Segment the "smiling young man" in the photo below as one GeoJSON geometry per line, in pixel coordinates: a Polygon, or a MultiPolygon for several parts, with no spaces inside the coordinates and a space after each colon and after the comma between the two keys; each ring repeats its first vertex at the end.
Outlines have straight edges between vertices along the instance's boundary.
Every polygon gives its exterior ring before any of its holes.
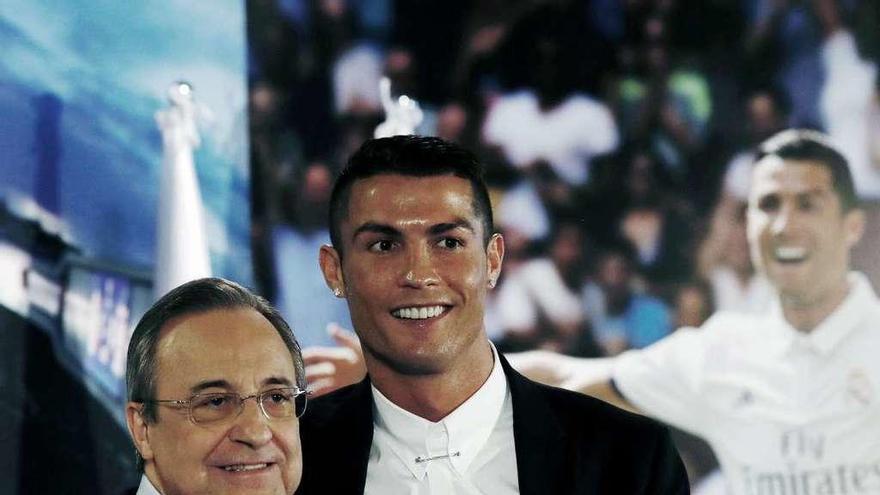
{"type": "Polygon", "coordinates": [[[331,291],[348,302],[354,328],[361,341],[369,378],[315,401],[303,423],[304,478],[299,493],[418,493],[422,494],[589,493],[687,493],[686,475],[666,431],[650,420],[620,411],[593,399],[531,382],[512,370],[487,339],[483,323],[485,297],[500,275],[504,251],[504,239],[493,231],[491,208],[478,162],[472,154],[438,138],[400,136],[368,141],[352,157],[335,184],[331,202],[331,245],[320,249],[320,264],[331,291]]]}
{"type": "Polygon", "coordinates": [[[716,452],[730,495],[855,494],[880,493],[880,332],[880,303],[864,275],[850,271],[849,254],[864,230],[864,216],[857,204],[853,181],[844,157],[830,145],[826,137],[814,131],[787,130],[762,143],[753,169],[747,216],[748,236],[753,262],[775,287],[778,297],[770,312],[761,316],[719,312],[699,329],[682,329],[646,349],[623,354],[611,367],[612,381],[596,382],[596,363],[545,353],[528,353],[511,360],[526,373],[633,408],[705,438],[716,452]]]}
{"type": "Polygon", "coordinates": [[[288,325],[268,303],[232,282],[213,278],[192,281],[175,289],[156,302],[138,323],[130,342],[127,367],[128,403],[125,416],[144,472],[136,495],[217,494],[257,494],[290,495],[298,488],[302,469],[298,419],[305,409],[305,380],[299,347],[288,325]]]}

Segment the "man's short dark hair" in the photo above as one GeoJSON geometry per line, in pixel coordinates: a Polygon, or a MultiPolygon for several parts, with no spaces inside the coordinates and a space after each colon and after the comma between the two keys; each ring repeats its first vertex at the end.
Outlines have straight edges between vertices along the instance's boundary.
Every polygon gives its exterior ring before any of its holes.
{"type": "Polygon", "coordinates": [[[408,135],[368,140],[353,154],[336,180],[331,196],[329,218],[331,243],[342,256],[341,224],[347,216],[351,189],[356,181],[379,175],[392,174],[420,177],[451,175],[468,180],[472,188],[474,213],[480,218],[483,230],[484,244],[488,245],[494,231],[491,205],[487,188],[483,180],[483,169],[475,155],[462,147],[435,137],[408,135]]]}
{"type": "Polygon", "coordinates": [[[142,413],[145,422],[157,422],[156,404],[149,401],[155,400],[157,369],[156,351],[162,328],[172,319],[186,315],[218,310],[250,308],[258,312],[270,322],[284,342],[291,356],[296,374],[296,383],[299,388],[306,390],[305,372],[300,348],[290,328],[278,311],[265,300],[236,283],[220,278],[204,278],[186,283],[170,291],[156,302],[141,318],[134,331],[128,347],[126,375],[127,395],[129,401],[145,403],[142,413]]]}
{"type": "Polygon", "coordinates": [[[780,132],[766,140],[759,146],[755,161],[756,163],[768,156],[776,156],[784,160],[810,161],[818,164],[828,169],[832,178],[832,185],[840,201],[841,209],[844,213],[859,207],[859,201],[855,189],[853,178],[846,159],[834,146],[826,135],[814,130],[796,129],[788,129],[780,132]]]}

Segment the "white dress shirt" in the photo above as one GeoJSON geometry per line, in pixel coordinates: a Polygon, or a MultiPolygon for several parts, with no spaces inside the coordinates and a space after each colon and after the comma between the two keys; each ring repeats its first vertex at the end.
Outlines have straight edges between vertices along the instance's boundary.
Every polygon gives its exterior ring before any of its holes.
{"type": "Polygon", "coordinates": [[[435,423],[408,412],[393,403],[378,390],[372,386],[374,402],[374,431],[368,466],[364,494],[446,495],[451,494],[514,494],[519,492],[513,429],[513,413],[509,390],[496,350],[492,345],[494,366],[486,382],[460,406],[440,421],[435,423]]]}
{"type": "Polygon", "coordinates": [[[158,491],[147,477],[146,475],[142,475],[141,479],[136,495],[161,495],[159,491],[158,491]]]}

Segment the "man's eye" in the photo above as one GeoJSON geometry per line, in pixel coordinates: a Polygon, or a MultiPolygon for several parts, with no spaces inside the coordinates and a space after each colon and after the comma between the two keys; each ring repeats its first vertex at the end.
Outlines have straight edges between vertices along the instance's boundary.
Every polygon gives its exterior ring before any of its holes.
{"type": "Polygon", "coordinates": [[[779,206],[779,202],[778,198],[771,196],[767,196],[769,197],[760,198],[758,202],[758,207],[761,211],[766,212],[772,212],[778,210],[779,206]]]}
{"type": "Polygon", "coordinates": [[[193,402],[193,406],[197,408],[204,408],[217,409],[225,407],[229,402],[229,398],[224,395],[210,395],[196,398],[193,402]]]}
{"type": "Polygon", "coordinates": [[[373,252],[385,252],[389,251],[393,249],[395,244],[394,241],[388,240],[381,240],[373,243],[369,246],[369,250],[373,252]]]}
{"type": "Polygon", "coordinates": [[[292,399],[292,394],[288,393],[280,392],[276,392],[269,395],[270,401],[278,404],[288,402],[292,399]]]}
{"type": "Polygon", "coordinates": [[[463,242],[458,239],[454,238],[447,237],[441,239],[438,243],[439,246],[448,249],[455,249],[459,248],[463,246],[463,242]]]}
{"type": "Polygon", "coordinates": [[[815,201],[810,198],[803,198],[798,201],[798,206],[801,211],[808,212],[815,210],[817,206],[815,201]]]}

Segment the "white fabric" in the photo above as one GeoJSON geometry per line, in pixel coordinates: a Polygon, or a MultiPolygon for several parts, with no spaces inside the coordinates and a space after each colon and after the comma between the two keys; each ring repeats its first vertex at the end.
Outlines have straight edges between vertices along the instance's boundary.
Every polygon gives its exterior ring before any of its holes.
{"type": "Polygon", "coordinates": [[[571,185],[581,185],[589,181],[589,162],[594,156],[613,151],[618,143],[618,131],[611,112],[603,103],[581,94],[574,94],[547,112],[541,112],[537,95],[528,89],[499,98],[489,109],[483,128],[483,135],[486,142],[500,147],[507,160],[517,168],[524,168],[540,160],[546,160],[558,176],[571,185]]]}
{"type": "Polygon", "coordinates": [[[508,386],[496,351],[493,347],[494,366],[487,381],[466,401],[442,420],[435,423],[415,415],[395,405],[373,386],[372,390],[375,406],[373,443],[371,448],[364,494],[446,495],[451,494],[518,494],[518,483],[513,428],[513,412],[508,386]],[[416,462],[417,457],[426,457],[449,456],[423,462],[416,462]]]}
{"type": "Polygon", "coordinates": [[[723,180],[723,192],[741,201],[747,201],[750,189],[752,168],[755,154],[754,150],[738,152],[728,163],[723,180]]]}
{"type": "Polygon", "coordinates": [[[849,31],[839,30],[827,38],[822,48],[822,58],[826,73],[826,77],[820,100],[820,107],[826,129],[831,138],[843,154],[848,158],[857,191],[860,197],[873,200],[880,199],[880,172],[872,163],[870,152],[871,141],[879,136],[873,136],[869,118],[875,92],[875,82],[877,75],[877,66],[859,57],[854,37],[849,31]]]}
{"type": "Polygon", "coordinates": [[[850,274],[850,293],[841,306],[808,335],[797,331],[785,321],[777,304],[764,315],[720,313],[699,329],[683,329],[644,350],[625,353],[618,359],[612,376],[625,399],[652,416],[705,438],[716,453],[730,491],[733,495],[880,493],[880,327],[880,303],[864,275],[850,274]]]}
{"type": "Polygon", "coordinates": [[[709,275],[709,279],[714,297],[716,311],[733,311],[751,313],[760,313],[769,308],[775,296],[775,290],[766,278],[758,274],[754,274],[743,286],[732,268],[721,266],[713,269],[709,275]]]}
{"type": "Polygon", "coordinates": [[[495,217],[498,225],[506,232],[515,231],[530,240],[538,240],[548,236],[550,229],[550,220],[545,207],[533,184],[529,181],[520,181],[517,185],[505,192],[499,202],[495,217]]]}
{"type": "Polygon", "coordinates": [[[334,106],[336,114],[344,114],[350,112],[356,106],[377,111],[382,108],[379,91],[379,82],[382,76],[383,57],[380,51],[369,45],[361,44],[353,47],[342,54],[333,65],[332,72],[332,78],[334,94],[334,106]]]}
{"type": "Polygon", "coordinates": [[[158,491],[147,477],[146,475],[142,475],[140,483],[137,490],[136,495],[161,495],[159,491],[158,491]]]}
{"type": "Polygon", "coordinates": [[[558,270],[550,259],[539,258],[528,262],[508,275],[498,290],[498,312],[503,328],[515,333],[533,329],[538,323],[538,317],[541,313],[552,322],[559,324],[575,324],[584,320],[584,312],[578,294],[573,292],[567,287],[558,270]]]}

